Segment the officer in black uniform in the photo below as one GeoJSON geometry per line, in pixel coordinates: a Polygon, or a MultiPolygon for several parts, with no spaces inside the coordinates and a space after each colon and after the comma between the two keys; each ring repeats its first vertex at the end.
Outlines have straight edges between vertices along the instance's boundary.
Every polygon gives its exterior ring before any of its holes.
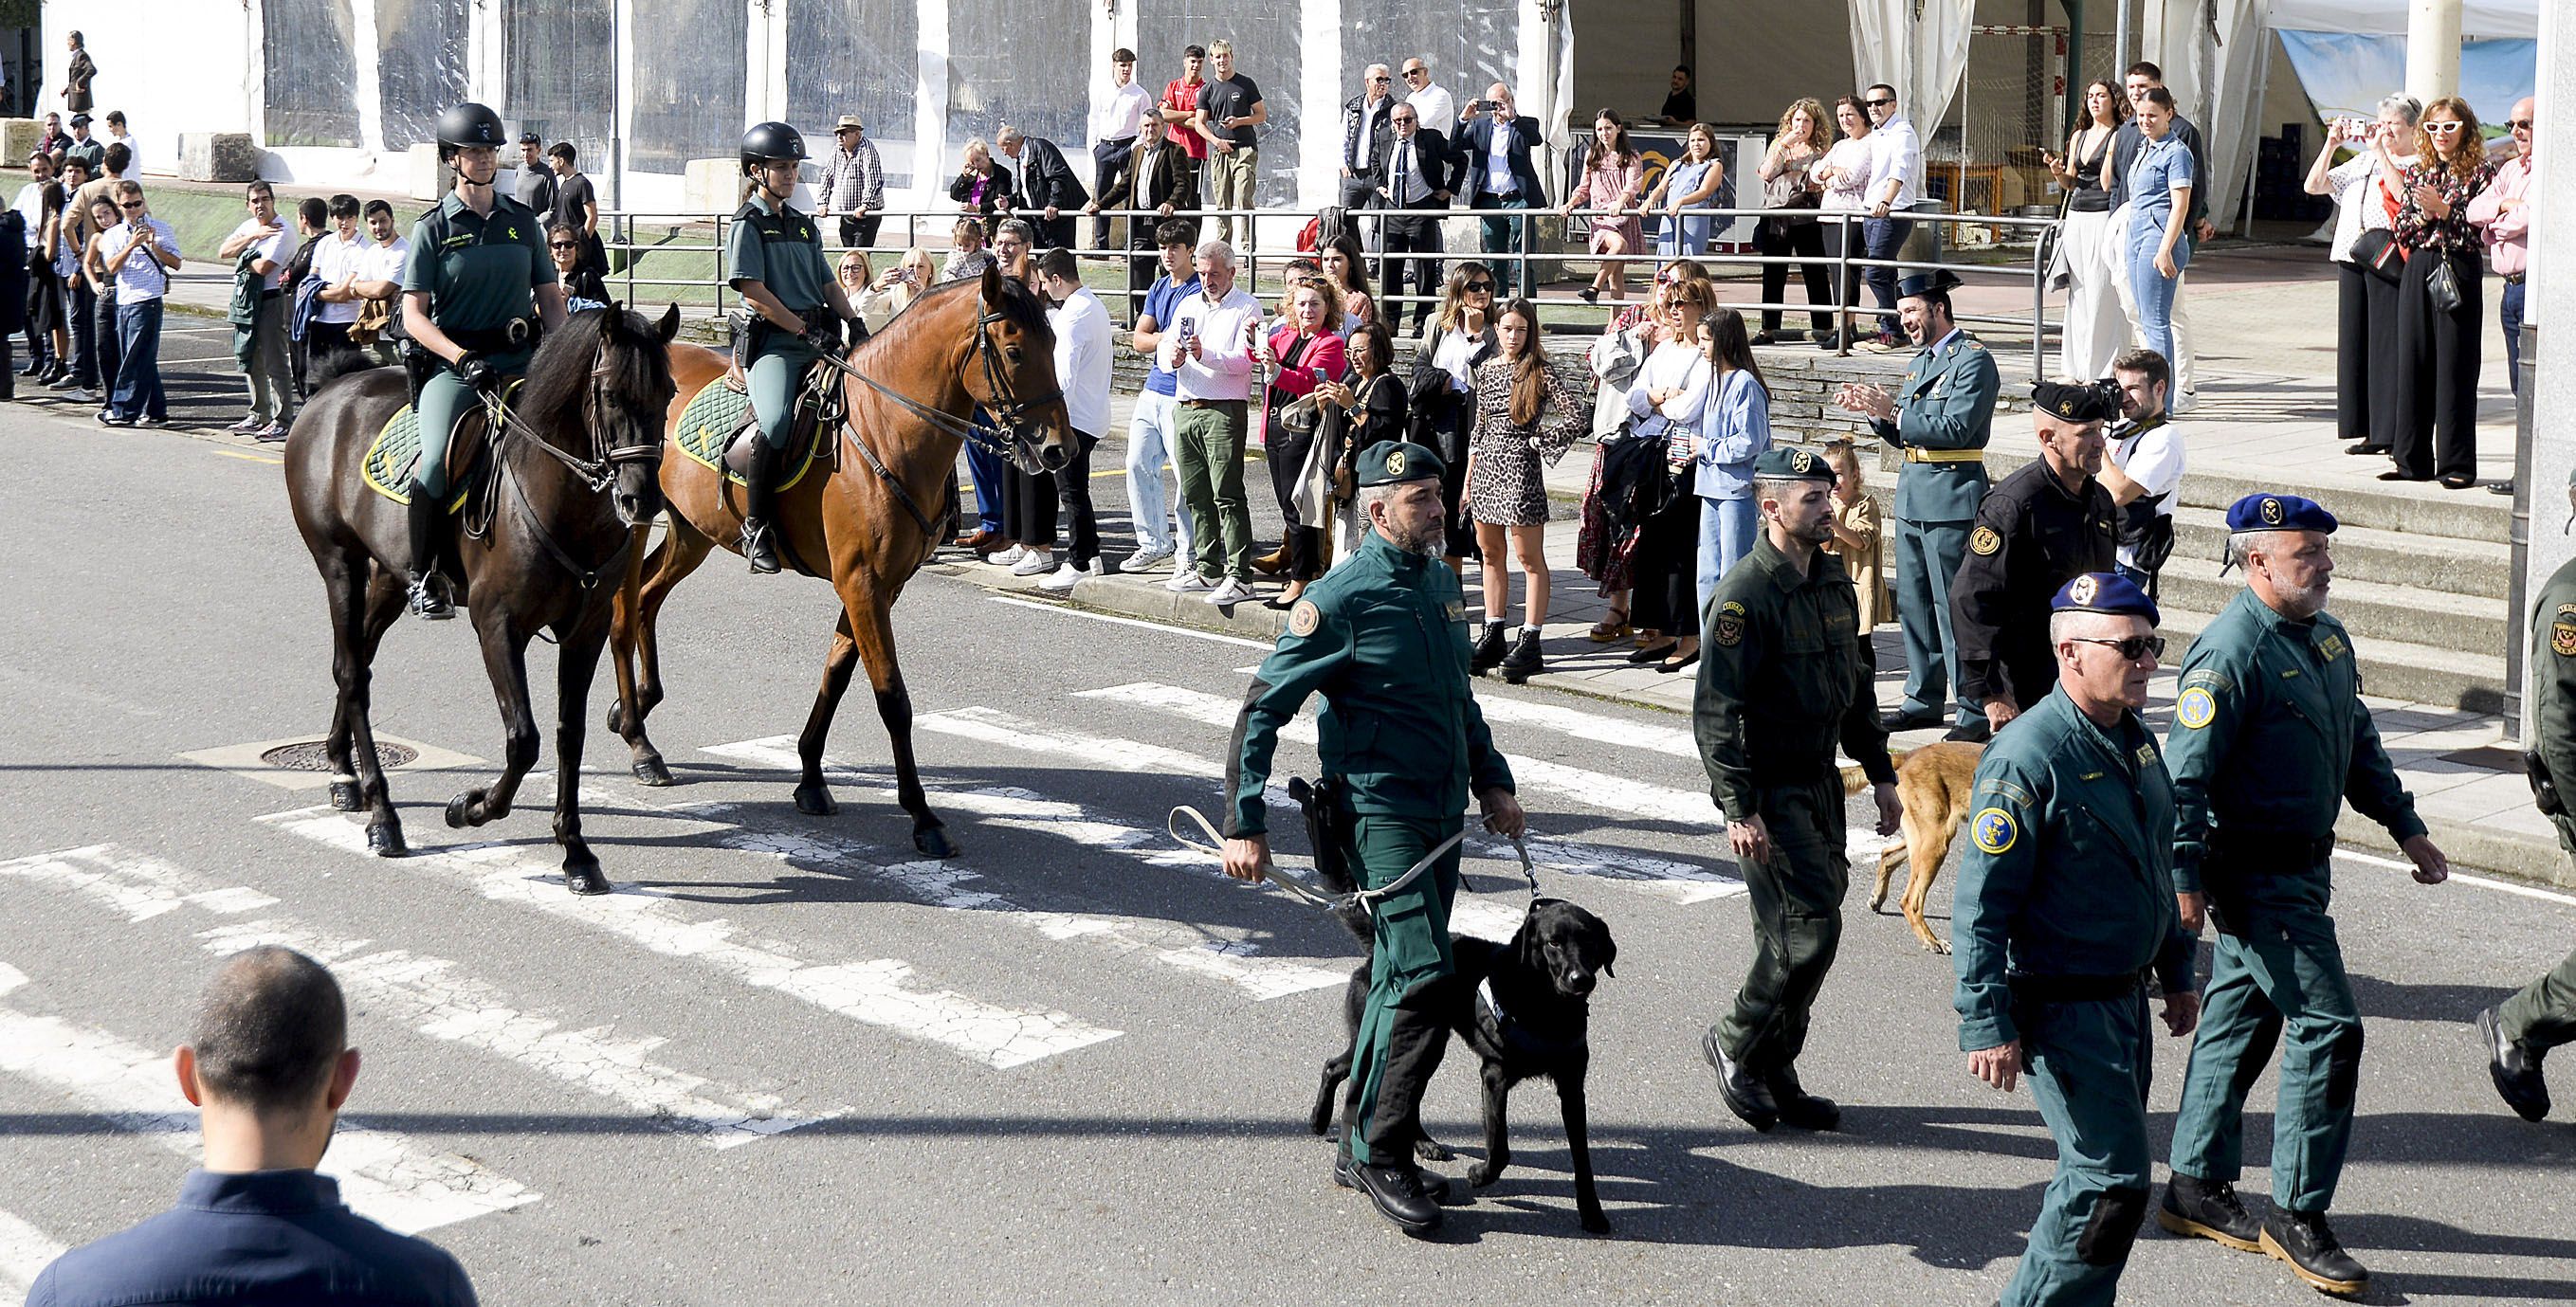
{"type": "Polygon", "coordinates": [[[1950,587],[1962,701],[1982,706],[1984,721],[1959,725],[1946,738],[1980,742],[2047,694],[2057,681],[2056,660],[2047,634],[2052,596],[2068,581],[2084,573],[2113,570],[2116,557],[2117,505],[2096,479],[2104,458],[2103,423],[2118,414],[2118,393],[2100,383],[2040,382],[2034,389],[2034,412],[2042,456],[1996,483],[1980,504],[1964,560],[1950,587]]]}

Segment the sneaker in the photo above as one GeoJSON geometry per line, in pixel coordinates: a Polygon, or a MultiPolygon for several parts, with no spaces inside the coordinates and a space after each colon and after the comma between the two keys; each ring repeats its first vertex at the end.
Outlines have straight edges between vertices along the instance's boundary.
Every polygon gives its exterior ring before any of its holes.
{"type": "Polygon", "coordinates": [[[93,388],[81,387],[68,393],[67,398],[77,403],[94,404],[102,402],[103,396],[101,392],[93,388]]]}
{"type": "Polygon", "coordinates": [[[287,439],[289,429],[284,423],[271,423],[256,433],[254,438],[263,443],[281,443],[287,439]]]}
{"type": "Polygon", "coordinates": [[[1014,567],[1021,561],[1028,556],[1030,551],[1024,546],[1014,544],[1005,549],[987,554],[986,559],[993,564],[1006,567],[1014,567]]]}
{"type": "Polygon", "coordinates": [[[119,415],[109,409],[102,409],[96,416],[95,420],[102,426],[125,428],[137,425],[135,419],[119,415]]]}
{"type": "Polygon", "coordinates": [[[1176,571],[1172,579],[1163,584],[1167,590],[1178,593],[1207,592],[1216,588],[1216,582],[1189,569],[1183,568],[1176,571]]]}
{"type": "Polygon", "coordinates": [[[79,383],[74,376],[66,374],[47,384],[46,389],[53,391],[67,391],[77,389],[79,383]]]}
{"type": "Polygon", "coordinates": [[[166,415],[156,416],[146,415],[136,420],[135,425],[145,428],[154,429],[168,428],[172,423],[166,415]]]}
{"type": "Polygon", "coordinates": [[[1246,582],[1238,578],[1228,577],[1214,587],[1205,597],[1204,602],[1222,608],[1248,601],[1256,595],[1253,588],[1246,582]]]}
{"type": "Polygon", "coordinates": [[[248,415],[226,428],[228,433],[240,435],[254,435],[268,424],[255,415],[248,415]]]}
{"type": "Polygon", "coordinates": [[[1021,577],[1038,576],[1053,572],[1056,568],[1053,551],[1044,549],[1022,549],[1020,557],[1010,568],[1011,575],[1021,577]]]}
{"type": "Polygon", "coordinates": [[[1144,550],[1132,555],[1119,565],[1122,573],[1133,573],[1162,570],[1172,565],[1175,555],[1173,550],[1166,548],[1144,550]]]}
{"type": "Polygon", "coordinates": [[[1063,564],[1039,581],[1038,588],[1051,593],[1070,593],[1082,577],[1103,575],[1101,563],[1096,561],[1090,568],[1080,568],[1069,562],[1063,564]]]}

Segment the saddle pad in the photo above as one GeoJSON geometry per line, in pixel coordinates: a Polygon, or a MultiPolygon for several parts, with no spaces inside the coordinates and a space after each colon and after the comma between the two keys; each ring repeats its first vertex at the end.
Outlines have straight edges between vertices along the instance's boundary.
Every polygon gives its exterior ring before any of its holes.
{"type": "MultiPolygon", "coordinates": [[[[407,403],[392,415],[370,445],[362,465],[362,477],[369,488],[399,504],[409,505],[420,448],[416,411],[407,403]]],[[[456,512],[467,499],[471,479],[460,477],[448,512],[456,512]]]]}
{"type": "MultiPolygon", "coordinates": [[[[721,472],[732,484],[743,484],[745,478],[725,467],[724,454],[754,420],[748,395],[731,389],[719,379],[703,386],[683,410],[677,434],[678,446],[686,456],[706,467],[721,472]]],[[[811,406],[800,406],[800,431],[791,436],[791,446],[797,454],[789,473],[776,489],[783,491],[798,484],[814,463],[821,441],[795,438],[812,428],[811,406]]]]}

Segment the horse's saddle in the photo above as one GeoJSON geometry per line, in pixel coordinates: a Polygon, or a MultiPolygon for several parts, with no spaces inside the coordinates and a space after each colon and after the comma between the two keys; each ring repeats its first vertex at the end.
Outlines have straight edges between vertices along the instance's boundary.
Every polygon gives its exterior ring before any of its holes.
{"type": "MultiPolygon", "coordinates": [[[[399,504],[409,505],[421,448],[415,407],[405,404],[390,417],[370,445],[362,465],[362,477],[369,488],[399,504]]],[[[489,448],[487,424],[480,404],[467,406],[447,449],[446,462],[454,499],[446,508],[451,514],[460,510],[469,497],[474,471],[480,466],[489,448]]],[[[522,382],[512,378],[505,396],[513,393],[522,382]]]]}
{"type": "MultiPolygon", "coordinates": [[[[756,448],[756,422],[748,394],[731,389],[719,380],[704,385],[684,408],[677,433],[680,451],[703,466],[722,471],[730,482],[742,484],[756,448]]],[[[782,491],[799,483],[822,452],[818,436],[823,427],[809,389],[800,388],[795,416],[788,432],[786,470],[776,487],[782,491]]]]}

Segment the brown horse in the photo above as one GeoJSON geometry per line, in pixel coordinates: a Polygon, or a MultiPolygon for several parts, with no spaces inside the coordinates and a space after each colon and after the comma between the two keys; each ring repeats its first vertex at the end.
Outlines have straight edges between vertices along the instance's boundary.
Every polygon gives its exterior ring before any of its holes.
{"type": "MultiPolygon", "coordinates": [[[[963,440],[984,441],[1028,473],[1061,468],[1074,440],[1052,363],[1052,337],[1040,300],[1020,283],[989,268],[979,283],[952,283],[924,294],[851,355],[837,380],[844,417],[820,436],[814,472],[781,493],[774,531],[785,555],[828,575],[842,605],[820,688],[799,740],[801,775],[793,797],[799,812],[827,816],[837,811],[820,765],[826,736],[855,665],[863,660],[892,746],[900,801],[914,820],[914,845],[925,854],[944,858],[957,852],[919,784],[911,738],[912,706],[897,660],[890,613],[904,586],[937,547],[946,529],[949,484],[963,440]],[[978,407],[995,417],[997,429],[977,427],[969,418],[978,407]]],[[[646,716],[664,698],[656,631],[659,611],[673,588],[719,545],[738,551],[743,495],[717,472],[676,451],[680,419],[689,399],[725,372],[725,357],[705,349],[675,345],[670,352],[680,394],[672,402],[662,484],[670,509],[668,539],[638,565],[619,601],[612,641],[621,695],[607,722],[631,746],[634,775],[648,786],[673,783],[662,756],[645,734],[646,716]]]]}
{"type": "MultiPolygon", "coordinates": [[[[541,738],[529,704],[525,646],[542,629],[558,639],[558,776],[553,834],[564,849],[563,877],[577,893],[606,893],[610,887],[581,834],[577,789],[588,690],[639,529],[661,511],[659,429],[674,389],[666,351],[679,323],[676,305],[656,325],[618,307],[576,315],[541,345],[498,433],[492,433],[466,514],[483,528],[453,542],[445,568],[457,578],[505,724],[505,771],[492,785],[470,788],[449,801],[444,816],[451,827],[478,826],[508,814],[517,789],[537,758],[541,738]]],[[[293,516],[325,582],[334,630],[337,698],[327,744],[334,807],[370,811],[367,845],[382,856],[402,856],[405,844],[376,754],[369,717],[371,664],[383,634],[405,609],[406,509],[365,485],[361,470],[374,437],[409,397],[402,372],[381,367],[333,381],[303,408],[285,447],[285,471],[293,516]]]]}

